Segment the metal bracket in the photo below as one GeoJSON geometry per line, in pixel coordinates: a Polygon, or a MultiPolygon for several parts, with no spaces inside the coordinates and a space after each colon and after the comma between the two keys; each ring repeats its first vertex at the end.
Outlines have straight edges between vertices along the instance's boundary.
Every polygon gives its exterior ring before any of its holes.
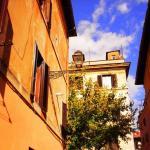
{"type": "Polygon", "coordinates": [[[49,71],[49,78],[52,79],[56,79],[62,76],[68,72],[70,72],[68,70],[64,70],[62,71],[49,71]]]}

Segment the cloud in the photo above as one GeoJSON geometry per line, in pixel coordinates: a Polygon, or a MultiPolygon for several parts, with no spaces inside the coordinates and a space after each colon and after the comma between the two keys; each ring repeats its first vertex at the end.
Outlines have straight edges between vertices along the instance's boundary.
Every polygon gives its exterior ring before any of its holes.
{"type": "Polygon", "coordinates": [[[148,0],[137,0],[138,3],[148,3],[148,0]]]}
{"type": "Polygon", "coordinates": [[[82,50],[85,55],[85,58],[89,60],[98,60],[105,59],[105,55],[107,51],[115,50],[118,49],[123,48],[124,50],[124,57],[126,58],[129,53],[129,51],[128,47],[132,42],[134,38],[134,36],[133,34],[129,35],[126,35],[122,33],[119,33],[107,31],[102,30],[100,25],[99,23],[91,22],[87,20],[83,20],[79,22],[78,27],[78,35],[79,36],[70,38],[69,46],[70,48],[70,52],[71,52],[70,56],[72,55],[74,51],[78,50],[82,50]]]}
{"type": "MultiPolygon", "coordinates": [[[[106,13],[105,10],[106,4],[104,0],[100,0],[99,3],[91,15],[92,17],[92,21],[86,20],[81,20],[78,25],[77,27],[78,35],[77,37],[73,37],[69,39],[70,57],[70,61],[71,59],[71,55],[77,50],[81,50],[85,54],[85,58],[89,60],[96,60],[105,59],[105,55],[107,51],[115,50],[118,49],[123,48],[124,50],[124,57],[127,58],[127,56],[130,52],[129,51],[129,46],[132,42],[134,38],[134,34],[128,35],[126,35],[123,33],[110,32],[108,28],[107,32],[104,28],[103,30],[99,21],[99,17],[104,14],[106,13]]],[[[123,11],[127,11],[127,3],[122,3],[122,5],[123,11]]],[[[116,17],[114,14],[109,22],[112,23],[115,21],[116,17]]]]}
{"type": "Polygon", "coordinates": [[[128,7],[128,4],[126,3],[122,3],[117,6],[118,11],[119,11],[123,14],[128,13],[130,11],[128,7]]]}
{"type": "Polygon", "coordinates": [[[141,104],[141,100],[143,100],[144,96],[143,98],[144,94],[144,90],[142,85],[135,85],[135,77],[133,75],[129,75],[127,82],[128,88],[130,90],[128,90],[130,98],[137,104],[135,105],[137,105],[141,104]]]}
{"type": "Polygon", "coordinates": [[[98,5],[92,15],[92,18],[94,22],[97,22],[99,17],[101,16],[99,15],[102,15],[104,13],[105,9],[105,0],[100,0],[98,5]]]}
{"type": "Polygon", "coordinates": [[[114,23],[115,19],[116,21],[116,16],[114,15],[111,17],[110,24],[114,23]]]}
{"type": "Polygon", "coordinates": [[[135,126],[133,127],[137,127],[137,122],[139,114],[139,111],[141,111],[143,107],[144,97],[145,94],[144,89],[142,85],[135,85],[135,77],[133,75],[129,75],[128,78],[127,82],[128,88],[128,93],[130,98],[134,103],[134,108],[137,108],[138,110],[136,113],[134,119],[135,117],[135,122],[134,120],[135,126]]]}

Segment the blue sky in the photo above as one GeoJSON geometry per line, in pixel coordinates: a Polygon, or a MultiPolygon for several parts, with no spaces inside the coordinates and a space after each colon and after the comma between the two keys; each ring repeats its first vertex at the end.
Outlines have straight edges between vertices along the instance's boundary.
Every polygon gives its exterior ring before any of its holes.
{"type": "Polygon", "coordinates": [[[147,6],[147,0],[72,0],[72,4],[74,13],[75,20],[77,31],[78,36],[76,37],[70,38],[69,42],[70,52],[70,58],[74,51],[78,49],[82,50],[85,55],[86,60],[101,60],[105,59],[106,51],[109,51],[118,49],[122,49],[123,54],[126,61],[130,61],[131,63],[130,71],[128,79],[128,84],[130,97],[135,101],[136,105],[139,105],[141,100],[144,96],[144,91],[142,86],[135,86],[134,84],[135,80],[136,68],[138,57],[139,48],[144,20],[147,6]]]}

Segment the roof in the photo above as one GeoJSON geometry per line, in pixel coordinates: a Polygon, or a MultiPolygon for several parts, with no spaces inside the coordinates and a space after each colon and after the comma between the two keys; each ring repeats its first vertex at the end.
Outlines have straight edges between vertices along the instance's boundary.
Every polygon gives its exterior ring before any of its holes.
{"type": "Polygon", "coordinates": [[[71,5],[71,0],[60,0],[62,1],[62,5],[64,13],[64,14],[66,21],[68,31],[68,35],[69,37],[76,36],[77,36],[75,24],[73,13],[72,4],[71,5]]]}
{"type": "Polygon", "coordinates": [[[109,64],[107,60],[105,64],[102,64],[98,63],[100,64],[95,64],[83,65],[83,68],[76,68],[76,67],[71,65],[70,63],[69,68],[70,73],[73,72],[80,72],[82,70],[84,72],[92,72],[96,71],[109,70],[118,69],[125,68],[126,72],[126,76],[128,76],[130,66],[130,62],[121,62],[115,63],[114,61],[114,64],[111,60],[111,64],[110,62],[109,64]]]}
{"type": "Polygon", "coordinates": [[[141,137],[141,133],[140,130],[137,130],[133,132],[133,137],[136,138],[140,138],[141,137]]]}
{"type": "Polygon", "coordinates": [[[148,3],[148,8],[146,13],[144,26],[143,31],[141,42],[140,47],[138,62],[136,74],[136,79],[135,83],[138,85],[143,84],[144,82],[144,76],[145,72],[146,64],[148,49],[150,41],[150,0],[148,3]]]}

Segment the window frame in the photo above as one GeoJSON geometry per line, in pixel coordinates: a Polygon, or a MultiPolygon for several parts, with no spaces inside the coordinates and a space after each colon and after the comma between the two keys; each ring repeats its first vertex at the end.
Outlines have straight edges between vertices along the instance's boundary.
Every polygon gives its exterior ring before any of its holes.
{"type": "Polygon", "coordinates": [[[115,74],[105,74],[101,75],[98,75],[97,77],[97,81],[99,86],[104,88],[108,88],[106,87],[104,87],[103,82],[103,77],[110,76],[111,78],[111,88],[116,88],[117,86],[117,75],[115,74]]]}
{"type": "Polygon", "coordinates": [[[32,76],[31,87],[31,91],[30,98],[32,103],[37,103],[41,109],[42,112],[45,118],[46,118],[47,107],[48,103],[47,97],[48,89],[48,66],[45,62],[42,56],[41,55],[37,45],[36,43],[34,55],[34,60],[32,76]],[[39,76],[39,80],[37,80],[38,78],[39,76]]]}

